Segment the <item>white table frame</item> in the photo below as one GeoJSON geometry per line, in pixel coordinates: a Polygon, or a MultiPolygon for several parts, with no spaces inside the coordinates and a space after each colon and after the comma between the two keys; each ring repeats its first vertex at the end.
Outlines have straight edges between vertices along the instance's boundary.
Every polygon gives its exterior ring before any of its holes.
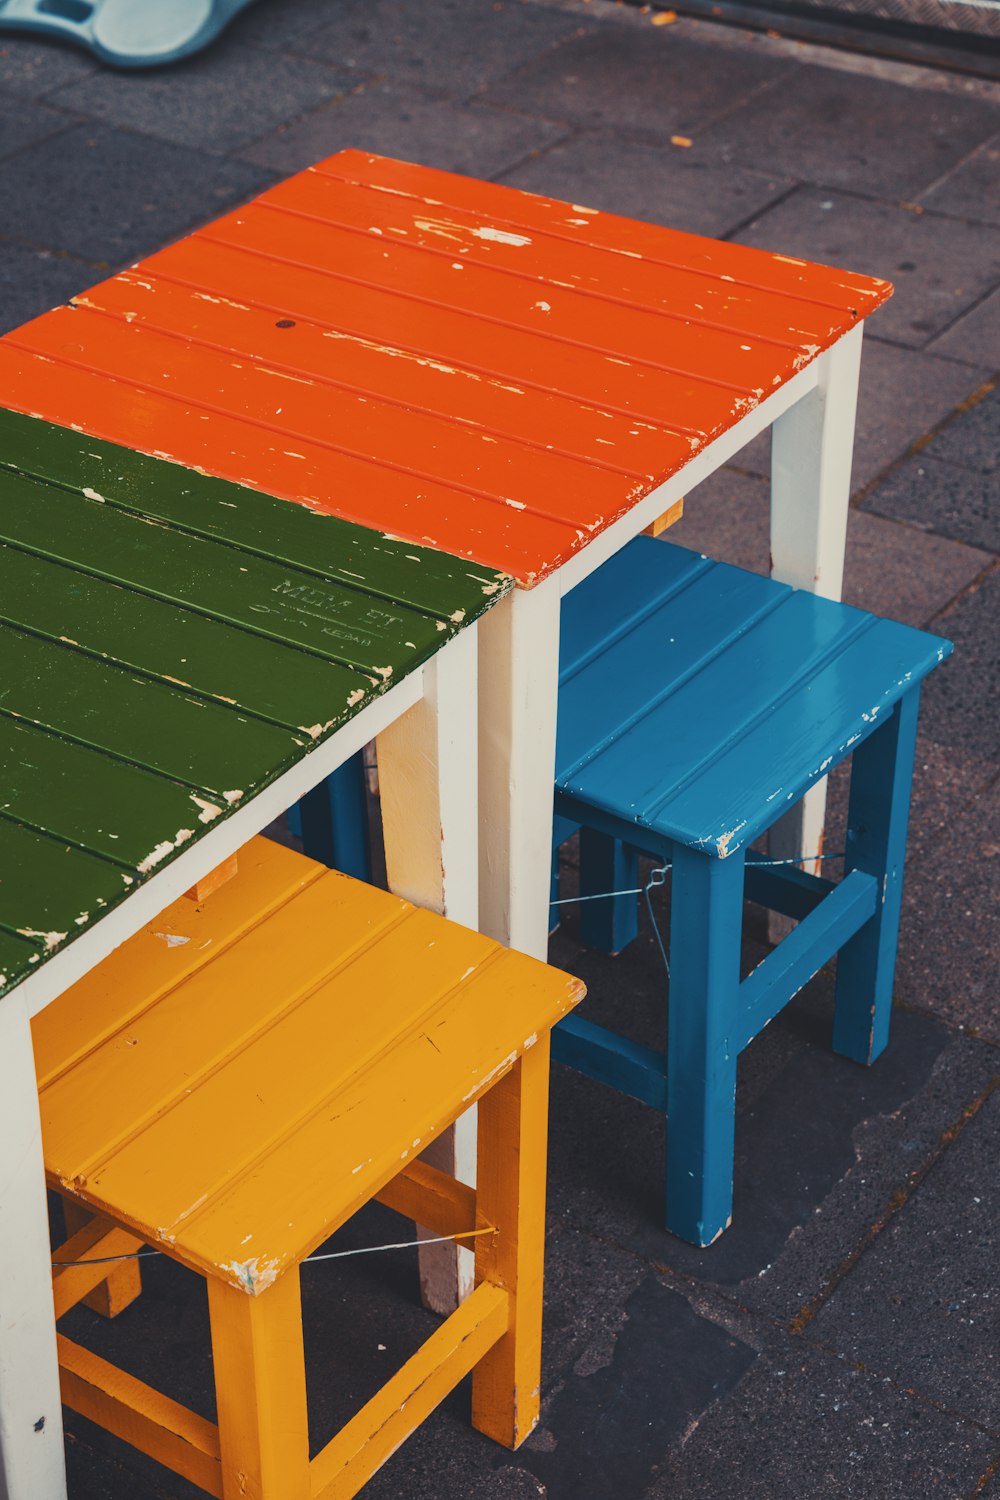
{"type": "Polygon", "coordinates": [[[475,928],[478,909],[477,734],[477,623],[472,624],[231,816],[214,827],[0,1000],[0,1500],[64,1500],[67,1495],[52,1290],[47,1208],[30,1019],[373,738],[378,737],[390,887],[398,894],[475,928]]]}

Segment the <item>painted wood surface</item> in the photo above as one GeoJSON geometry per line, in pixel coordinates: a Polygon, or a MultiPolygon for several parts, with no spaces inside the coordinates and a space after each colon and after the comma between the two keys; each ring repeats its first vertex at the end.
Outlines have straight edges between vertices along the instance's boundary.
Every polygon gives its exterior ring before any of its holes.
{"type": "Polygon", "coordinates": [[[559,811],[573,818],[575,804],[606,813],[658,839],[675,840],[722,859],[751,842],[854,746],[865,740],[919,680],[952,650],[948,641],[659,541],[638,538],[564,600],[556,778],[559,811]],[[658,663],[654,680],[647,669],[651,659],[658,663]]]}
{"type": "Polygon", "coordinates": [[[128,895],[144,878],[266,786],[376,698],[425,663],[511,585],[503,575],[205,476],[0,409],[0,990],[11,986],[128,895]]]}
{"type": "Polygon", "coordinates": [[[56,422],[505,570],[529,587],[555,569],[867,316],[892,292],[887,282],[655,226],[355,151],[345,151],[271,189],[256,200],[0,340],[0,402],[56,422]]]}
{"type": "Polygon", "coordinates": [[[265,839],[255,839],[241,859],[239,873],[200,908],[182,899],[35,1019],[34,1030],[46,1165],[50,1180],[201,1272],[255,1297],[318,1245],[513,1066],[583,996],[582,984],[468,929],[325,868],[265,839]]]}

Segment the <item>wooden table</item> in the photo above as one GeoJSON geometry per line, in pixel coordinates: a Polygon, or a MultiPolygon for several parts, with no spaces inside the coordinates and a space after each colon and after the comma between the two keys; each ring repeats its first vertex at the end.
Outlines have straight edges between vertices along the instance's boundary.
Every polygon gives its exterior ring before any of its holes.
{"type": "Polygon", "coordinates": [[[10,1500],[55,1500],[65,1494],[46,1209],[29,1019],[375,735],[380,735],[390,858],[396,890],[476,926],[476,619],[511,586],[504,575],[213,479],[8,411],[0,411],[0,1175],[0,1491],[10,1500]]]}
{"type": "MultiPolygon", "coordinates": [[[[884,281],[644,224],[440,172],[347,150],[269,191],[260,198],[0,340],[0,404],[419,543],[513,574],[518,586],[480,627],[480,926],[491,935],[539,957],[546,953],[560,597],[767,427],[772,429],[772,564],[776,577],[836,598],[840,593],[863,319],[891,294],[884,281]]],[[[776,852],[818,851],[822,839],[823,788],[785,826],[776,852]]],[[[464,1141],[452,1163],[463,1173],[471,1141],[464,1141]]]]}

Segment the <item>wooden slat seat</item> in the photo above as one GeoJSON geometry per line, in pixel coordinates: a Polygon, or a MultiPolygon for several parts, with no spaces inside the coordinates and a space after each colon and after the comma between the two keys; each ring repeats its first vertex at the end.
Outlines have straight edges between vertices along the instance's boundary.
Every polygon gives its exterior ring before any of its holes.
{"type": "MultiPolygon", "coordinates": [[[[952,650],[948,641],[659,541],[638,537],[563,601],[555,808],[557,842],[581,827],[581,894],[635,889],[640,850],[672,866],[668,1047],[666,1057],[573,1016],[555,1032],[554,1056],[665,1111],[667,1118],[667,1225],[694,1243],[709,1244],[731,1221],[736,1056],[820,967],[838,954],[834,1049],[867,1064],[887,1045],[920,681],[952,650]],[[837,882],[769,862],[749,847],[821,778],[853,752],[852,779],[843,879],[837,882]],[[789,936],[742,983],[738,979],[743,895],[800,920],[789,936]]],[[[635,897],[618,897],[618,914],[631,901],[631,933],[619,927],[607,945],[616,950],[635,930],[635,897]]]]}
{"type": "MultiPolygon", "coordinates": [[[[202,1274],[209,1282],[220,1418],[219,1434],[155,1393],[121,1381],[94,1357],[61,1341],[65,1400],[225,1499],[243,1494],[240,1475],[256,1474],[259,1497],[350,1496],[431,1407],[476,1364],[475,1422],[515,1446],[535,1423],[537,1407],[548,1032],[584,993],[581,983],[443,919],[259,838],[241,854],[239,873],[199,905],[180,900],[35,1019],[34,1028],[46,1168],[51,1184],[98,1217],[71,1239],[55,1261],[109,1256],[105,1233],[152,1245],[202,1274]],[[495,1228],[475,1241],[478,1289],[455,1316],[462,1326],[426,1346],[366,1409],[368,1425],[346,1429],[308,1466],[297,1267],[316,1247],[375,1195],[442,1235],[495,1228]],[[479,1194],[417,1161],[419,1154],[470,1105],[482,1099],[479,1194]],[[425,1391],[404,1417],[395,1407],[406,1384],[425,1391]],[[230,1387],[238,1369],[243,1398],[230,1387]],[[367,1448],[360,1429],[379,1435],[367,1448]]],[[[115,1268],[57,1269],[57,1305],[65,1311],[115,1268]]]]}

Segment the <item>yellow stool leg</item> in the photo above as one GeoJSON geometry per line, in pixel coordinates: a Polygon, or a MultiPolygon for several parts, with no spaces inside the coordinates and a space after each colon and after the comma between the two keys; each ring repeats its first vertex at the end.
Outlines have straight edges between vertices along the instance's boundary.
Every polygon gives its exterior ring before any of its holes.
{"type": "MultiPolygon", "coordinates": [[[[113,1267],[103,1282],[82,1299],[85,1305],[105,1317],[113,1318],[138,1297],[142,1289],[140,1266],[138,1259],[129,1259],[113,1267]]],[[[95,1218],[91,1211],[74,1200],[62,1198],[66,1234],[69,1239],[95,1218]]]]}
{"type": "Polygon", "coordinates": [[[476,1241],[476,1282],[487,1281],[507,1289],[511,1300],[509,1332],[483,1357],[473,1373],[472,1418],[474,1426],[503,1445],[516,1449],[538,1422],[540,1398],[546,1154],[548,1109],[549,1037],[547,1033],[530,1048],[512,1070],[480,1100],[477,1215],[481,1222],[495,1225],[499,1233],[476,1241]]]}
{"type": "Polygon", "coordinates": [[[309,1446],[299,1277],[297,1268],[284,1276],[255,1298],[210,1277],[208,1284],[223,1482],[223,1500],[310,1500],[309,1446]]]}

